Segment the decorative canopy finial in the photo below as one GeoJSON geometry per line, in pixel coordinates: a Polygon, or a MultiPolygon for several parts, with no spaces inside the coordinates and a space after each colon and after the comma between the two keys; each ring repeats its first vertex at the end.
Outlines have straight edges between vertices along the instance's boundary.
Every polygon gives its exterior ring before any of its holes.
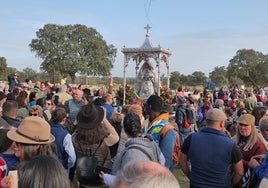
{"type": "Polygon", "coordinates": [[[147,24],[146,27],[144,27],[146,30],[147,31],[146,36],[147,38],[149,35],[149,31],[152,27],[149,26],[149,24],[147,24]]]}

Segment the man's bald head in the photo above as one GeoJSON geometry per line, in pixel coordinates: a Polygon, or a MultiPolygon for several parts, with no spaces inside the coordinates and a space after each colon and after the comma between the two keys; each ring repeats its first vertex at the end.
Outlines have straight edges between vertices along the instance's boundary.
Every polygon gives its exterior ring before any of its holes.
{"type": "Polygon", "coordinates": [[[121,188],[153,188],[151,187],[160,188],[178,188],[180,187],[178,182],[174,175],[165,167],[161,165],[158,163],[150,161],[142,162],[138,162],[132,161],[134,162],[129,162],[120,172],[118,175],[118,182],[116,186],[116,187],[121,188]]]}

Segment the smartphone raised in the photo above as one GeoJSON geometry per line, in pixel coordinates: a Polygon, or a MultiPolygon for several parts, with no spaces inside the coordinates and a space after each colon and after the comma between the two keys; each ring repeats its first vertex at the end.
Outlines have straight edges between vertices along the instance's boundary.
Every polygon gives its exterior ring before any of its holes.
{"type": "Polygon", "coordinates": [[[112,170],[109,168],[104,167],[99,165],[97,165],[97,167],[95,169],[95,173],[99,173],[98,174],[102,171],[102,172],[110,174],[112,170]]]}

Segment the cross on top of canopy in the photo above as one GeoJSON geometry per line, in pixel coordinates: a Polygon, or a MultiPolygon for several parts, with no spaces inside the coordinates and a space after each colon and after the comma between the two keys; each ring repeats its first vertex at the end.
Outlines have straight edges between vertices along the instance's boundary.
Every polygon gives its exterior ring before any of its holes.
{"type": "MultiPolygon", "coordinates": [[[[150,27],[147,23],[146,27],[144,27],[146,30],[146,37],[142,45],[138,48],[126,48],[125,45],[122,49],[122,53],[123,53],[129,57],[127,58],[133,58],[133,60],[136,60],[137,55],[141,57],[148,56],[146,57],[157,58],[160,54],[161,61],[162,61],[166,62],[171,53],[168,48],[167,50],[163,48],[159,45],[157,47],[153,47],[153,46],[149,38],[150,37],[149,32],[149,30],[153,27],[150,27]],[[164,56],[165,58],[162,57],[164,56]]],[[[138,59],[141,61],[145,59],[143,58],[138,59]]]]}

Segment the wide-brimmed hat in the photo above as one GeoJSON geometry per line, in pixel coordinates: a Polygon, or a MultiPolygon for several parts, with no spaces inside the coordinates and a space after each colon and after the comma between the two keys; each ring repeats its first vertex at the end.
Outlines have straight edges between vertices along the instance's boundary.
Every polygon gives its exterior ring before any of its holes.
{"type": "Polygon", "coordinates": [[[189,100],[191,104],[195,104],[196,102],[196,101],[192,96],[189,96],[185,98],[189,100]]]}
{"type": "Polygon", "coordinates": [[[14,141],[19,143],[32,144],[48,144],[54,141],[55,137],[51,134],[51,131],[50,126],[44,119],[37,116],[29,116],[22,120],[19,126],[16,130],[10,130],[7,134],[8,138],[14,141]]]}
{"type": "Polygon", "coordinates": [[[77,116],[77,126],[81,128],[87,129],[91,129],[95,128],[100,125],[104,117],[104,109],[101,107],[92,103],[88,105],[84,105],[79,112],[77,116]]]}

